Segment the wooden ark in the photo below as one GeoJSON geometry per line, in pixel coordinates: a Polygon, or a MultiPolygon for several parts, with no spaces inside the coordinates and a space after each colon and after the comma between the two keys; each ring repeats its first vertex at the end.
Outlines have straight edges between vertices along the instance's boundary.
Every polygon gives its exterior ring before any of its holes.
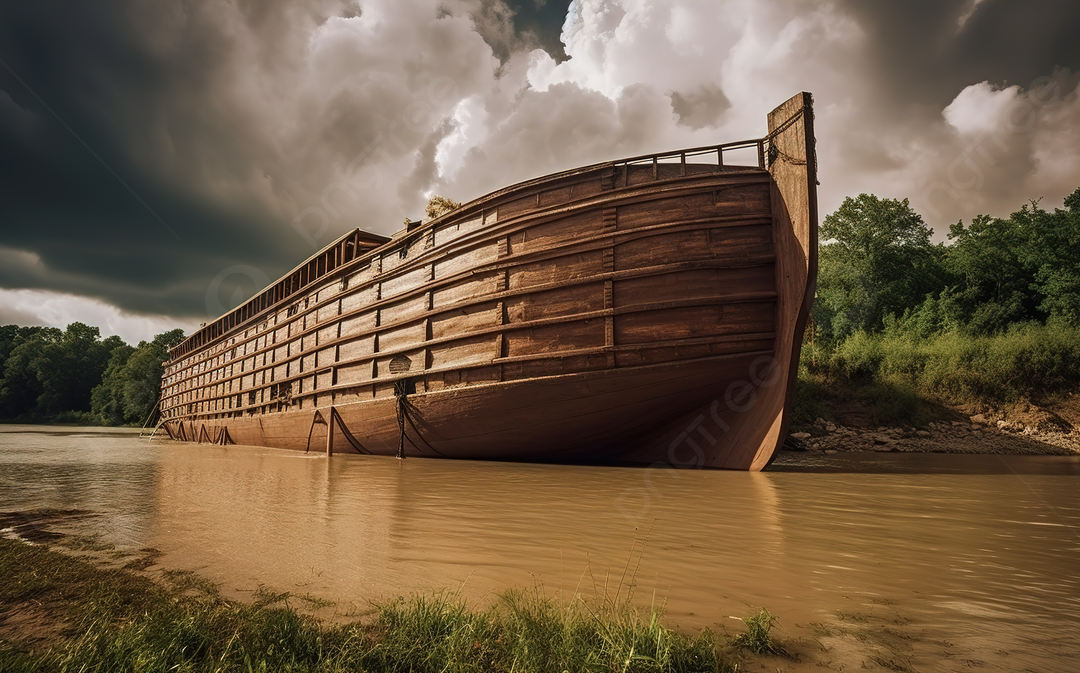
{"type": "Polygon", "coordinates": [[[814,292],[817,246],[816,178],[811,95],[802,92],[769,113],[765,138],[606,162],[530,180],[481,197],[429,222],[412,224],[390,239],[354,229],[243,305],[203,328],[172,350],[164,375],[161,406],[164,427],[173,439],[268,446],[296,450],[483,459],[658,464],[761,470],[785,438],[802,333],[814,292]],[[739,153],[750,156],[752,166],[730,163],[739,153]]]}

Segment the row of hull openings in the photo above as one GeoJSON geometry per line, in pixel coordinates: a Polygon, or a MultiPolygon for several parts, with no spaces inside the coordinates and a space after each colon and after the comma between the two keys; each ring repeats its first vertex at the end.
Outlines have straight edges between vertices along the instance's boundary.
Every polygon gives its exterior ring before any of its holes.
{"type": "Polygon", "coordinates": [[[609,336],[606,319],[591,319],[543,326],[523,331],[458,339],[439,345],[415,345],[404,352],[380,356],[364,347],[370,343],[362,338],[288,362],[176,394],[165,393],[165,407],[178,407],[213,399],[217,410],[277,402],[290,403],[299,396],[338,387],[375,383],[379,379],[396,379],[404,375],[425,375],[433,389],[461,385],[460,373],[499,362],[499,376],[491,380],[509,380],[588,371],[605,367],[634,366],[700,358],[705,356],[772,349],[775,305],[771,300],[724,306],[687,307],[617,315],[612,326],[617,341],[653,344],[667,340],[700,340],[705,342],[665,346],[614,349],[610,352],[581,354],[572,352],[606,347],[609,336]],[[515,355],[526,359],[515,362],[515,355]]]}
{"type": "MultiPolygon", "coordinates": [[[[415,375],[408,378],[410,392],[423,393],[475,385],[596,371],[611,368],[666,363],[720,355],[771,351],[774,344],[772,338],[756,336],[737,341],[661,347],[647,349],[573,355],[565,357],[481,365],[446,371],[427,372],[414,369],[405,373],[415,375]]],[[[323,375],[313,375],[234,394],[224,392],[224,386],[211,386],[198,391],[203,397],[186,402],[171,404],[164,409],[164,418],[219,414],[223,417],[302,410],[335,404],[343,404],[393,396],[395,383],[403,378],[397,375],[383,382],[364,377],[360,367],[343,366],[323,375]]],[[[398,361],[409,360],[411,364],[421,361],[423,353],[415,353],[415,359],[397,355],[398,361]]]]}
{"type": "MultiPolygon", "coordinates": [[[[363,269],[341,281],[327,283],[307,297],[288,303],[264,322],[207,350],[184,357],[176,366],[184,370],[207,366],[207,354],[224,361],[237,345],[258,341],[274,343],[301,329],[306,329],[376,302],[411,293],[431,283],[497,262],[502,254],[547,250],[573,242],[603,226],[601,214],[597,211],[565,218],[504,237],[495,238],[401,273],[377,280],[379,273],[375,268],[363,269]]],[[[625,271],[674,262],[722,259],[735,262],[766,257],[772,253],[772,231],[768,223],[670,232],[626,241],[606,250],[595,250],[517,265],[509,269],[477,273],[460,282],[433,291],[423,300],[436,310],[483,294],[506,290],[511,291],[614,271],[625,271]]],[[[707,217],[712,207],[689,211],[679,210],[678,218],[707,217]]],[[[752,213],[753,217],[768,218],[767,200],[752,213]]],[[[664,203],[652,202],[651,218],[663,215],[664,203]]],[[[634,222],[656,224],[656,219],[621,217],[634,222]]],[[[712,204],[713,195],[695,195],[712,204]]],[[[396,267],[382,269],[382,276],[396,267]]],[[[384,309],[393,314],[396,306],[384,309]]],[[[633,206],[621,206],[620,213],[633,206]]],[[[625,229],[621,218],[618,229],[625,229]]],[[[673,201],[686,202],[689,197],[673,201]]]]}
{"type": "Polygon", "coordinates": [[[602,316],[511,330],[512,322],[495,331],[470,336],[468,332],[500,326],[496,308],[463,314],[453,333],[463,336],[431,344],[424,336],[439,333],[423,322],[375,335],[339,339],[336,344],[303,353],[300,342],[294,342],[298,350],[290,357],[291,344],[280,349],[280,360],[274,361],[278,351],[250,357],[214,372],[165,389],[165,399],[192,402],[199,391],[216,388],[219,395],[241,392],[308,374],[317,388],[340,383],[360,382],[407,371],[456,368],[478,365],[504,358],[550,355],[571,351],[608,346],[622,346],[774,332],[775,301],[752,301],[732,304],[710,304],[659,309],[615,315],[610,320],[602,316]]]}
{"type": "MultiPolygon", "coordinates": [[[[171,393],[292,360],[295,374],[338,362],[329,345],[349,351],[345,358],[404,348],[430,340],[451,339],[506,326],[597,312],[610,308],[617,310],[669,301],[674,297],[680,300],[709,299],[728,294],[767,293],[775,289],[775,273],[773,264],[731,269],[707,268],[618,280],[608,285],[601,280],[462,306],[442,311],[428,308],[430,299],[425,296],[340,318],[320,328],[300,320],[269,334],[236,346],[211,361],[215,367],[196,376],[191,368],[177,370],[170,366],[165,382],[171,393]]],[[[616,316],[615,343],[641,343],[680,332],[675,324],[666,329],[654,325],[655,320],[634,312],[616,316]]],[[[512,349],[508,355],[527,354],[533,327],[507,333],[512,349]]],[[[462,286],[495,285],[495,279],[481,276],[462,286]]],[[[664,316],[668,323],[679,322],[678,313],[664,316]]],[[[482,297],[484,287],[476,288],[482,297]]]]}

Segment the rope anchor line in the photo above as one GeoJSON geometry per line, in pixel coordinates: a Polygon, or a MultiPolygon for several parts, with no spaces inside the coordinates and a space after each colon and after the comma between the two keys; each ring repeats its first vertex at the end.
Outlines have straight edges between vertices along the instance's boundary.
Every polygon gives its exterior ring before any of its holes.
{"type": "Polygon", "coordinates": [[[419,452],[424,451],[408,434],[406,430],[406,423],[412,428],[413,432],[426,448],[437,455],[445,457],[445,455],[433,447],[422,435],[413,418],[417,410],[408,402],[409,388],[409,379],[395,381],[394,392],[396,400],[396,408],[399,431],[399,439],[397,453],[397,457],[402,460],[406,457],[404,444],[406,440],[419,452]]]}

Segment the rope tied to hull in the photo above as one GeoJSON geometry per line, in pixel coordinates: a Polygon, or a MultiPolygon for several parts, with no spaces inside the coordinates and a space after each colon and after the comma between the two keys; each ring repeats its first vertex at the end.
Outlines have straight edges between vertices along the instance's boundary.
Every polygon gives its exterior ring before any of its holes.
{"type": "Polygon", "coordinates": [[[393,387],[396,400],[397,418],[399,429],[399,440],[397,458],[405,459],[404,442],[407,440],[417,452],[423,452],[422,448],[406,433],[406,423],[410,426],[418,439],[428,450],[437,455],[445,457],[443,453],[434,448],[424,437],[413,418],[412,413],[416,411],[408,401],[409,389],[408,380],[398,380],[393,387]]]}
{"type": "Polygon", "coordinates": [[[407,395],[404,380],[400,380],[394,383],[394,393],[396,400],[396,412],[399,431],[399,439],[397,453],[397,459],[405,459],[404,448],[404,442],[406,437],[405,430],[406,399],[407,395]]]}

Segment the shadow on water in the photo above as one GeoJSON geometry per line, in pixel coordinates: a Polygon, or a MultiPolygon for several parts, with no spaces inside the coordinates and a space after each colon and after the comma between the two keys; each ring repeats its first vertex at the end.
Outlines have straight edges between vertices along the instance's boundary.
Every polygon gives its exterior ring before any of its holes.
{"type": "Polygon", "coordinates": [[[802,452],[782,452],[767,471],[777,473],[822,473],[980,475],[1051,475],[1080,476],[1080,456],[922,453],[848,452],[829,454],[802,452]]]}

